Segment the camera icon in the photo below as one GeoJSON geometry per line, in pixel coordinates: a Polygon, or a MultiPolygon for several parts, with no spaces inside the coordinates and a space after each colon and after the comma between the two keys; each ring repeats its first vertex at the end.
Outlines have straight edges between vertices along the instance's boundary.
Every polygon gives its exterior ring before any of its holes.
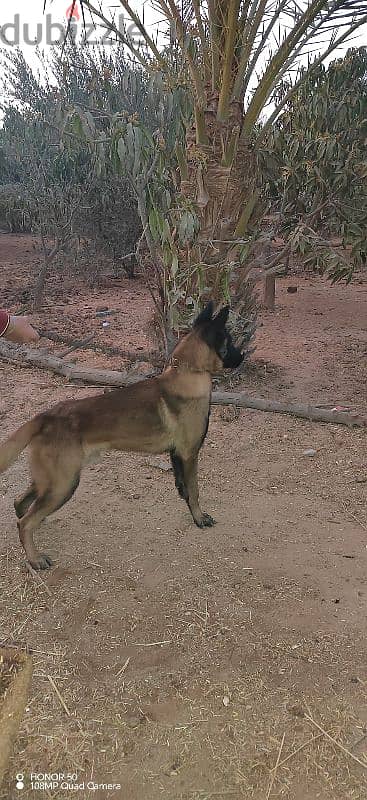
{"type": "Polygon", "coordinates": [[[24,774],[22,773],[17,773],[16,776],[16,787],[18,790],[22,790],[24,787],[24,774]]]}

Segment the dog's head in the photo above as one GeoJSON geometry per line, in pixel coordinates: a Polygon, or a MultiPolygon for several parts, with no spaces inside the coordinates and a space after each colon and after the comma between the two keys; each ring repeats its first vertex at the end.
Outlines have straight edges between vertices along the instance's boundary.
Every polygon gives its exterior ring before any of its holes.
{"type": "Polygon", "coordinates": [[[196,319],[194,323],[193,329],[199,336],[201,340],[205,343],[212,353],[214,352],[217,358],[218,363],[213,371],[217,371],[223,368],[229,369],[233,369],[239,366],[243,360],[243,354],[234,344],[230,333],[226,326],[228,319],[230,308],[231,307],[227,306],[221,310],[214,317],[214,303],[210,301],[196,319]]]}
{"type": "Polygon", "coordinates": [[[171,364],[180,363],[194,371],[214,373],[220,372],[223,368],[234,369],[240,365],[244,357],[243,353],[234,344],[230,333],[226,326],[229,314],[229,306],[225,307],[214,316],[214,305],[211,300],[196,319],[190,332],[180,340],[172,355],[171,364]]]}

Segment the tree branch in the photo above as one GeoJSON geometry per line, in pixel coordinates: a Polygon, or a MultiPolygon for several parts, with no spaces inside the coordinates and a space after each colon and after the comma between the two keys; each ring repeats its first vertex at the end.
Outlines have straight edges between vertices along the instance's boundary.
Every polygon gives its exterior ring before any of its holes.
{"type": "Polygon", "coordinates": [[[241,0],[229,0],[228,5],[227,28],[225,43],[225,47],[224,58],[222,66],[222,82],[218,105],[217,117],[219,121],[223,121],[227,118],[231,93],[231,87],[233,80],[233,65],[235,53],[235,46],[237,33],[238,15],[241,0]]]}
{"type": "MultiPolygon", "coordinates": [[[[325,0],[312,0],[312,1],[302,16],[286,37],[282,44],[270,61],[255,91],[252,99],[246,112],[242,133],[242,138],[245,139],[249,136],[272,90],[278,81],[282,70],[287,63],[290,56],[308,29],[315,21],[326,5],[325,0]]],[[[334,4],[334,13],[338,7],[341,11],[346,0],[340,0],[339,4],[334,4]]],[[[364,24],[366,18],[364,15],[355,25],[359,27],[364,24]]],[[[336,48],[336,39],[328,49],[331,53],[336,48]]],[[[329,19],[329,14],[325,14],[324,20],[329,19]]],[[[350,27],[347,32],[348,37],[351,33],[350,27]]],[[[325,58],[325,52],[322,57],[325,58]]]]}
{"type": "Polygon", "coordinates": [[[199,34],[203,55],[204,60],[206,63],[206,56],[208,47],[207,46],[207,42],[204,29],[203,22],[201,17],[200,4],[200,0],[192,0],[195,16],[197,26],[199,34]]]}
{"type": "Polygon", "coordinates": [[[83,6],[85,6],[89,11],[103,22],[107,29],[114,33],[121,42],[126,45],[126,46],[141,65],[150,72],[153,70],[152,66],[141,54],[138,49],[135,48],[130,40],[122,34],[122,32],[116,26],[112,20],[108,18],[88,0],[81,0],[83,6]]]}
{"type": "Polygon", "coordinates": [[[298,91],[304,80],[310,76],[320,64],[352,34],[356,30],[362,25],[367,23],[367,13],[361,20],[352,25],[350,29],[343,34],[330,45],[328,49],[315,60],[294,85],[276,107],[261,130],[256,140],[257,147],[259,146],[271,129],[280,112],[289,101],[298,91]]]}
{"type": "MultiPolygon", "coordinates": [[[[258,46],[249,64],[245,75],[242,76],[242,80],[245,78],[243,83],[242,90],[244,94],[248,87],[251,78],[256,66],[259,57],[263,51],[272,30],[284,8],[288,2],[288,0],[281,0],[275,12],[272,16],[268,25],[265,29],[262,35],[258,46]]],[[[241,77],[239,76],[238,80],[240,86],[241,77]]]]}
{"type": "Polygon", "coordinates": [[[137,27],[144,39],[147,45],[157,60],[161,67],[163,71],[167,71],[167,64],[152,39],[149,35],[145,27],[140,19],[138,15],[131,7],[128,0],[119,0],[120,3],[127,12],[134,23],[137,27]]]}
{"type": "Polygon", "coordinates": [[[242,53],[233,90],[233,98],[240,98],[243,94],[243,84],[244,78],[258,29],[261,23],[266,6],[268,0],[260,0],[259,6],[253,20],[248,23],[244,30],[244,40],[242,53]],[[248,31],[245,30],[247,26],[248,31]]]}
{"type": "MultiPolygon", "coordinates": [[[[181,42],[182,54],[187,62],[199,106],[199,108],[203,108],[205,105],[205,95],[204,86],[198,69],[188,49],[185,45],[185,32],[183,22],[178,9],[175,4],[174,0],[167,0],[169,8],[168,14],[169,14],[168,18],[171,18],[176,24],[177,32],[181,42]]],[[[161,5],[163,6],[162,0],[159,0],[161,5]]]]}
{"type": "MultiPolygon", "coordinates": [[[[66,377],[70,380],[75,380],[94,385],[121,387],[141,381],[141,376],[132,374],[114,371],[87,369],[70,364],[65,364],[63,360],[29,348],[15,345],[0,340],[0,358],[11,363],[28,363],[40,368],[47,369],[55,373],[66,377]]],[[[213,405],[230,405],[280,413],[286,413],[309,420],[360,427],[367,427],[367,418],[360,415],[334,411],[306,404],[291,404],[259,398],[249,397],[241,393],[213,392],[211,400],[213,405]]]]}

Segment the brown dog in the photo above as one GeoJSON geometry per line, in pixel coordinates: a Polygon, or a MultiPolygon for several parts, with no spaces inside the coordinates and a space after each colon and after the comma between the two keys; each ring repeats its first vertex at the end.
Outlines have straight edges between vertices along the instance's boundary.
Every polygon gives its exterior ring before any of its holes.
{"type": "Polygon", "coordinates": [[[49,557],[38,552],[33,541],[33,532],[45,518],[68,501],[78,486],[82,467],[93,453],[106,450],[116,450],[155,453],[170,452],[178,492],[186,501],[194,521],[200,527],[211,526],[215,523],[211,516],[201,511],[199,504],[197,475],[198,455],[208,430],[212,382],[211,376],[223,368],[235,368],[242,362],[243,354],[233,345],[230,333],[226,329],[229,307],[224,308],[213,318],[213,304],[209,303],[196,320],[192,330],[179,343],[173,352],[169,365],[160,375],[110,393],[72,401],[62,402],[23,425],[0,447],[0,472],[6,470],[16,459],[26,446],[30,445],[31,486],[14,504],[18,520],[19,535],[28,560],[35,569],[46,569],[51,563],[49,557]]]}

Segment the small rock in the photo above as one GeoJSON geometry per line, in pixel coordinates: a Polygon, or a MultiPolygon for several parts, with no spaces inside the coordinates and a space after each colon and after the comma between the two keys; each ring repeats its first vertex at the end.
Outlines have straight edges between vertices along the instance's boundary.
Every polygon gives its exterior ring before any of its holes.
{"type": "Polygon", "coordinates": [[[172,470],[172,465],[166,462],[161,461],[156,465],[160,470],[168,472],[172,470]]]}
{"type": "Polygon", "coordinates": [[[224,706],[227,708],[230,702],[230,698],[226,695],[225,694],[222,701],[224,706]]]}
{"type": "Polygon", "coordinates": [[[317,450],[310,448],[304,451],[303,451],[302,455],[309,457],[314,457],[316,454],[317,456],[317,450]]]}
{"type": "Polygon", "coordinates": [[[156,461],[150,460],[145,462],[145,466],[147,466],[162,470],[162,471],[167,472],[172,470],[172,466],[169,462],[161,461],[156,461]]]}
{"type": "Polygon", "coordinates": [[[298,289],[298,287],[292,285],[287,287],[287,293],[292,293],[290,294],[297,293],[298,289]]]}

